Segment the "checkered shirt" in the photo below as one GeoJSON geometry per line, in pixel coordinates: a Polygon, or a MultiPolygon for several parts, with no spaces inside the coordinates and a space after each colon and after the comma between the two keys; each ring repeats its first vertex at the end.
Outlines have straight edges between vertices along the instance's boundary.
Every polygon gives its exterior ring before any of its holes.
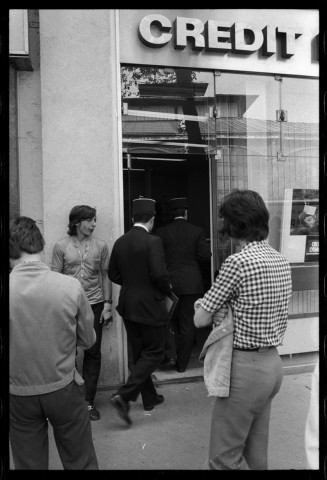
{"type": "Polygon", "coordinates": [[[226,302],[230,303],[233,312],[234,326],[234,335],[233,346],[240,348],[254,348],[281,345],[286,330],[288,317],[288,305],[292,292],[291,271],[289,263],[283,256],[264,241],[248,243],[240,252],[229,256],[223,264],[215,282],[199,303],[206,311],[214,312],[220,309],[226,302]]]}

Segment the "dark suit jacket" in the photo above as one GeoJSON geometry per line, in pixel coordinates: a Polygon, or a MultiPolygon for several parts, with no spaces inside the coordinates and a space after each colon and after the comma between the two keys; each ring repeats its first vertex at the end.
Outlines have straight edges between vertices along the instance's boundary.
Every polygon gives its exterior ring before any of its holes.
{"type": "Polygon", "coordinates": [[[144,228],[136,226],[117,240],[114,244],[109,263],[108,274],[111,281],[122,286],[120,293],[117,310],[122,317],[128,320],[151,325],[162,325],[168,323],[168,314],[164,301],[165,295],[171,291],[168,273],[166,268],[163,247],[160,238],[147,232],[144,228]]]}
{"type": "Polygon", "coordinates": [[[211,256],[210,248],[205,239],[205,233],[203,229],[188,222],[184,219],[175,219],[170,223],[158,229],[155,233],[162,239],[164,248],[167,267],[173,290],[176,295],[195,294],[204,294],[203,278],[200,266],[206,266],[210,260],[211,256]]]}

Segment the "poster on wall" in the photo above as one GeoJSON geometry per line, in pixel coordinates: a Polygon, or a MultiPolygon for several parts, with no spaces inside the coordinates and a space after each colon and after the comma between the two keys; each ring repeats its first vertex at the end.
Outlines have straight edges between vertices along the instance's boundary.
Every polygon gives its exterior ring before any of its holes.
{"type": "Polygon", "coordinates": [[[282,223],[281,234],[281,253],[292,263],[300,263],[317,262],[319,254],[319,194],[318,189],[286,189],[284,199],[282,223]]]}

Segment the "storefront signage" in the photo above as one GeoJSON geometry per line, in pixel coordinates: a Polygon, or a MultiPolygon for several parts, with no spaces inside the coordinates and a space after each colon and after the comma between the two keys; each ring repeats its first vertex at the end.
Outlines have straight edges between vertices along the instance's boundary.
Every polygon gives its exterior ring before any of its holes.
{"type": "Polygon", "coordinates": [[[260,50],[261,55],[269,57],[276,54],[278,41],[281,46],[281,57],[289,58],[296,54],[296,39],[303,34],[296,29],[267,25],[262,29],[246,23],[210,20],[204,22],[196,18],[178,17],[172,22],[162,14],[150,14],[143,17],[139,24],[139,36],[142,43],[149,47],[160,48],[173,41],[175,49],[182,50],[190,43],[193,50],[215,52],[250,54],[260,50]]]}

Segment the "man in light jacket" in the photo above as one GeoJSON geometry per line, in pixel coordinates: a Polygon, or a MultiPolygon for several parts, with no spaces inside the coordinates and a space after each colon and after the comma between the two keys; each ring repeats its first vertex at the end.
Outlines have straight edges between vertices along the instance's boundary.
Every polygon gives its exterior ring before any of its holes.
{"type": "Polygon", "coordinates": [[[10,260],[11,264],[9,305],[10,309],[9,335],[10,359],[10,418],[9,433],[15,469],[36,470],[47,470],[49,466],[48,425],[52,425],[59,455],[65,469],[83,470],[99,469],[92,438],[91,426],[87,406],[84,400],[84,381],[75,368],[76,344],[85,350],[94,344],[96,337],[93,327],[93,313],[85,293],[78,280],[52,271],[40,258],[44,245],[44,240],[33,219],[26,217],[19,217],[12,222],[10,229],[10,260]]]}

